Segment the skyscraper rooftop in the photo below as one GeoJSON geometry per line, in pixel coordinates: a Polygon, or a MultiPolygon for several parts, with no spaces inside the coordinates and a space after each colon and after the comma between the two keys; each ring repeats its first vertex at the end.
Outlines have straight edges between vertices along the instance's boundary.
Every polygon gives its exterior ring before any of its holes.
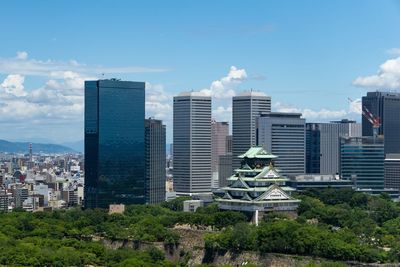
{"type": "Polygon", "coordinates": [[[261,96],[261,97],[263,96],[268,97],[268,95],[264,93],[259,91],[247,90],[245,91],[244,91],[238,94],[237,96],[261,96]]]}
{"type": "Polygon", "coordinates": [[[186,92],[182,92],[177,96],[191,96],[206,97],[210,97],[201,92],[197,91],[184,91],[186,92]]]}

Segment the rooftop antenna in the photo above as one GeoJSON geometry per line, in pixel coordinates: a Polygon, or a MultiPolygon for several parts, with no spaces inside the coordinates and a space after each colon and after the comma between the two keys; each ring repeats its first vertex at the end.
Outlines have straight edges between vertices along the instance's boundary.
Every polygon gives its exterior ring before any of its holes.
{"type": "Polygon", "coordinates": [[[29,146],[29,160],[31,163],[33,159],[32,152],[32,143],[30,143],[29,146]]]}

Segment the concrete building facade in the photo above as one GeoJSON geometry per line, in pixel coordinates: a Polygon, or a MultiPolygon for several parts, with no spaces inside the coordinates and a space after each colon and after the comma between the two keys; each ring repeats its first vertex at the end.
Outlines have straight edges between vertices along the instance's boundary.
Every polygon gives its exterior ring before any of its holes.
{"type": "Polygon", "coordinates": [[[219,187],[223,187],[228,185],[228,180],[227,180],[232,174],[232,153],[229,153],[225,155],[221,155],[219,158],[219,171],[218,175],[219,187]]]}
{"type": "Polygon", "coordinates": [[[400,154],[386,154],[386,157],[384,163],[385,176],[384,179],[385,188],[392,188],[400,190],[400,154]]]}
{"type": "Polygon", "coordinates": [[[238,156],[246,152],[248,148],[257,145],[257,118],[263,113],[271,112],[271,98],[265,94],[260,92],[251,91],[249,92],[244,92],[232,98],[232,144],[233,164],[233,168],[240,168],[240,161],[238,156]]]}
{"type": "Polygon", "coordinates": [[[271,112],[273,113],[262,114],[258,121],[258,145],[265,147],[265,149],[278,157],[275,161],[275,165],[281,172],[285,176],[292,176],[305,173],[305,119],[302,119],[300,113],[289,113],[271,112]]]}
{"type": "Polygon", "coordinates": [[[226,140],[228,135],[229,137],[229,123],[227,122],[218,122],[213,120],[211,123],[212,135],[211,133],[212,147],[212,168],[213,178],[214,176],[218,177],[219,163],[219,157],[226,154],[226,140]]]}
{"type": "Polygon", "coordinates": [[[348,120],[342,120],[340,121],[333,121],[329,123],[306,123],[306,173],[333,174],[339,174],[339,137],[361,137],[361,124],[348,120]]]}
{"type": "Polygon", "coordinates": [[[153,204],[160,203],[165,201],[166,187],[165,189],[166,183],[166,128],[160,120],[150,118],[145,120],[145,152],[146,174],[146,203],[153,204]]]}
{"type": "Polygon", "coordinates": [[[173,142],[174,146],[173,150],[174,168],[174,188],[177,193],[183,195],[188,195],[200,193],[207,193],[211,192],[211,116],[211,97],[202,96],[199,92],[186,92],[174,97],[173,108],[173,142]]]}

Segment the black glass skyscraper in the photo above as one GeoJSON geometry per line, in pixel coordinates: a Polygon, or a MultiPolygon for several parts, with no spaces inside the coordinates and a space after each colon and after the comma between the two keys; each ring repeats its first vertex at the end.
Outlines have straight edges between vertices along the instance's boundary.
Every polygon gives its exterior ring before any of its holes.
{"type": "MultiPolygon", "coordinates": [[[[384,136],[385,153],[400,153],[400,93],[386,92],[368,92],[366,96],[362,97],[362,105],[366,107],[374,116],[380,117],[381,121],[381,126],[378,130],[378,134],[384,136]]],[[[364,116],[362,119],[362,136],[373,136],[373,129],[371,124],[364,116]]]]}
{"type": "Polygon", "coordinates": [[[90,208],[100,207],[107,208],[109,204],[117,203],[130,204],[145,203],[145,131],[144,127],[145,109],[145,84],[141,82],[131,82],[112,79],[110,80],[86,81],[85,86],[85,207],[90,208]]]}
{"type": "Polygon", "coordinates": [[[320,173],[320,159],[321,155],[320,148],[320,128],[319,130],[320,125],[317,123],[307,123],[306,126],[306,173],[316,173],[316,174],[320,173]]]}

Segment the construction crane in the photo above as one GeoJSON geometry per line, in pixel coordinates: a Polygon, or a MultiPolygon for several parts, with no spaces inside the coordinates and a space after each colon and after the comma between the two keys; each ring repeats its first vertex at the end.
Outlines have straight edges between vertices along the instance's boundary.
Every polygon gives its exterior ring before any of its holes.
{"type": "MultiPolygon", "coordinates": [[[[373,113],[369,111],[369,110],[366,106],[362,106],[361,110],[360,110],[362,114],[371,124],[373,128],[373,133],[374,141],[378,134],[378,129],[379,129],[381,125],[381,121],[379,117],[374,115],[373,113]]],[[[353,102],[355,102],[350,98],[348,96],[348,101],[352,103],[353,102]]]]}
{"type": "Polygon", "coordinates": [[[373,133],[374,139],[377,137],[378,133],[378,129],[379,129],[381,125],[381,121],[380,118],[374,115],[369,111],[367,107],[363,106],[362,107],[362,113],[365,118],[372,124],[373,129],[373,133]]]}

